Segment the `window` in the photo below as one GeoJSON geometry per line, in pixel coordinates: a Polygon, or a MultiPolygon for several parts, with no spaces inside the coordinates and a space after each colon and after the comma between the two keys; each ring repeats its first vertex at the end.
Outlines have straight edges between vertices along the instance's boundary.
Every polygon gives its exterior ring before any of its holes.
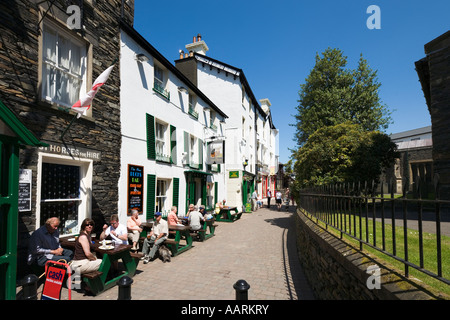
{"type": "Polygon", "coordinates": [[[166,80],[165,71],[159,66],[155,64],[154,67],[154,85],[153,90],[159,94],[166,99],[170,101],[170,93],[166,88],[166,80]]]}
{"type": "Polygon", "coordinates": [[[195,96],[194,96],[191,94],[189,94],[189,108],[188,113],[195,118],[198,119],[198,112],[196,112],[196,101],[195,96]]]}
{"type": "Polygon", "coordinates": [[[170,162],[169,148],[168,137],[169,139],[168,129],[168,125],[160,122],[155,121],[155,138],[156,156],[156,160],[164,161],[166,162],[170,162]]]}
{"type": "Polygon", "coordinates": [[[195,154],[196,156],[196,152],[195,152],[197,148],[196,147],[196,139],[195,137],[191,135],[190,138],[190,154],[191,164],[195,164],[194,163],[193,159],[196,159],[195,154]]]}
{"type": "Polygon", "coordinates": [[[196,169],[203,169],[203,140],[199,139],[195,136],[191,135],[187,132],[184,132],[184,149],[186,156],[184,163],[191,168],[196,169]]]}
{"type": "Polygon", "coordinates": [[[210,114],[210,125],[209,127],[215,131],[217,131],[217,127],[214,122],[215,122],[215,117],[216,119],[215,111],[214,113],[211,109],[210,114]]]}
{"type": "Polygon", "coordinates": [[[168,180],[157,180],[156,193],[156,211],[158,211],[162,213],[168,213],[170,209],[170,206],[167,200],[169,200],[167,198],[169,182],[168,180]]]}
{"type": "Polygon", "coordinates": [[[79,214],[78,209],[81,201],[80,194],[80,166],[48,163],[42,163],[42,170],[41,193],[40,218],[40,225],[44,225],[46,220],[51,217],[58,217],[61,221],[60,229],[61,234],[69,234],[78,232],[78,226],[79,214]]]}
{"type": "Polygon", "coordinates": [[[81,90],[85,91],[87,57],[86,56],[86,45],[72,37],[67,33],[60,30],[49,23],[45,23],[44,28],[42,42],[42,73],[41,84],[42,90],[41,94],[43,99],[51,103],[55,103],[62,106],[70,108],[79,98],[81,90]]]}

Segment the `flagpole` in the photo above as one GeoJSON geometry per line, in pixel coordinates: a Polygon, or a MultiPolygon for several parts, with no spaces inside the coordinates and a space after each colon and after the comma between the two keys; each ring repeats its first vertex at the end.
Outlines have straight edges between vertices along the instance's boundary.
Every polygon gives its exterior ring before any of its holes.
{"type": "MultiPolygon", "coordinates": [[[[76,119],[81,117],[81,114],[77,113],[77,115],[76,113],[72,119],[69,124],[63,132],[60,137],[61,140],[63,140],[63,138],[66,133],[70,127],[71,127],[75,120],[76,119]]],[[[120,58],[117,56],[113,61],[110,66],[114,65],[118,60],[120,58]]]]}
{"type": "Polygon", "coordinates": [[[73,123],[78,116],[80,114],[75,114],[74,116],[67,127],[66,128],[61,135],[60,139],[63,140],[63,138],[66,133],[73,123]]]}

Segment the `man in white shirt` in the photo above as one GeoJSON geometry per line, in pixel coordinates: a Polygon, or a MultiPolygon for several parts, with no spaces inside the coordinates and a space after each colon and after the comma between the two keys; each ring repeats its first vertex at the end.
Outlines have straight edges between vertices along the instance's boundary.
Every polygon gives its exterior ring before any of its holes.
{"type": "Polygon", "coordinates": [[[169,233],[168,228],[168,223],[162,217],[160,212],[156,212],[154,216],[155,220],[152,229],[150,233],[144,241],[143,246],[142,252],[144,256],[140,260],[144,260],[144,264],[146,264],[152,259],[153,259],[157,251],[161,245],[166,240],[169,233]],[[150,247],[151,249],[149,253],[150,247]]]}
{"type": "Polygon", "coordinates": [[[100,236],[100,240],[104,240],[105,238],[109,236],[111,237],[114,244],[128,244],[128,234],[127,229],[124,225],[120,225],[119,222],[118,216],[117,214],[113,214],[110,219],[110,226],[106,225],[106,223],[103,227],[103,230],[100,236]]]}
{"type": "Polygon", "coordinates": [[[202,227],[200,220],[201,221],[205,221],[205,220],[202,214],[197,210],[197,206],[194,206],[194,210],[190,212],[189,218],[189,222],[191,230],[196,231],[201,229],[202,227]]]}

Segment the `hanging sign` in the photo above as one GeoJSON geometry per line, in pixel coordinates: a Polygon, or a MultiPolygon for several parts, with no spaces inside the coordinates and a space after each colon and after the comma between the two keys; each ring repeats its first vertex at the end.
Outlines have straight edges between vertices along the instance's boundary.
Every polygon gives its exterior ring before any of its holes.
{"type": "Polygon", "coordinates": [[[140,215],[143,213],[143,188],[144,170],[144,166],[130,165],[129,163],[128,168],[128,213],[126,214],[130,215],[131,209],[137,209],[140,215]]]}
{"type": "Polygon", "coordinates": [[[225,141],[223,140],[216,140],[208,143],[207,148],[207,156],[206,163],[209,164],[224,164],[225,158],[225,141]]]}

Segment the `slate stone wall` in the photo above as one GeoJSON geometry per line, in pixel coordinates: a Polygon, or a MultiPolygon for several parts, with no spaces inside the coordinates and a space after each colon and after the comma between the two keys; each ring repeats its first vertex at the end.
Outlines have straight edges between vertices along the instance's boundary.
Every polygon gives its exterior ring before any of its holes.
{"type": "Polygon", "coordinates": [[[450,30],[425,45],[426,58],[416,62],[416,66],[431,116],[433,145],[433,160],[434,172],[439,174],[440,186],[440,195],[441,199],[450,199],[450,145],[448,142],[450,139],[450,30]]]}
{"type": "MultiPolygon", "coordinates": [[[[41,17],[39,13],[47,10],[51,1],[35,1],[1,0],[0,5],[0,100],[16,114],[20,121],[42,141],[49,143],[62,144],[73,147],[84,148],[101,152],[101,159],[93,162],[92,191],[92,216],[100,229],[104,220],[108,221],[111,214],[117,213],[118,191],[118,181],[120,173],[120,147],[121,143],[120,110],[120,66],[117,62],[107,82],[96,95],[92,108],[92,116],[76,120],[61,142],[60,136],[74,116],[69,110],[41,101],[39,82],[39,39],[41,30],[38,28],[41,17]]],[[[93,81],[120,55],[120,41],[119,22],[121,15],[122,0],[57,0],[48,12],[47,17],[53,21],[65,22],[70,15],[65,12],[70,4],[81,6],[84,28],[80,30],[65,30],[75,36],[84,39],[89,45],[91,53],[88,91],[93,81]]],[[[32,211],[19,213],[19,250],[26,251],[28,237],[30,232],[35,230],[36,222],[36,208],[38,148],[24,148],[20,154],[20,168],[33,169],[32,192],[32,211]]],[[[128,23],[133,24],[134,1],[127,0],[124,10],[124,18],[128,23]]]]}
{"type": "Polygon", "coordinates": [[[450,299],[445,296],[418,285],[401,276],[399,272],[370,256],[350,246],[320,227],[303,214],[299,209],[295,215],[297,244],[297,249],[303,269],[316,298],[323,300],[421,300],[450,299]],[[370,266],[376,266],[380,268],[380,288],[375,287],[374,272],[370,271],[370,266]]]}

